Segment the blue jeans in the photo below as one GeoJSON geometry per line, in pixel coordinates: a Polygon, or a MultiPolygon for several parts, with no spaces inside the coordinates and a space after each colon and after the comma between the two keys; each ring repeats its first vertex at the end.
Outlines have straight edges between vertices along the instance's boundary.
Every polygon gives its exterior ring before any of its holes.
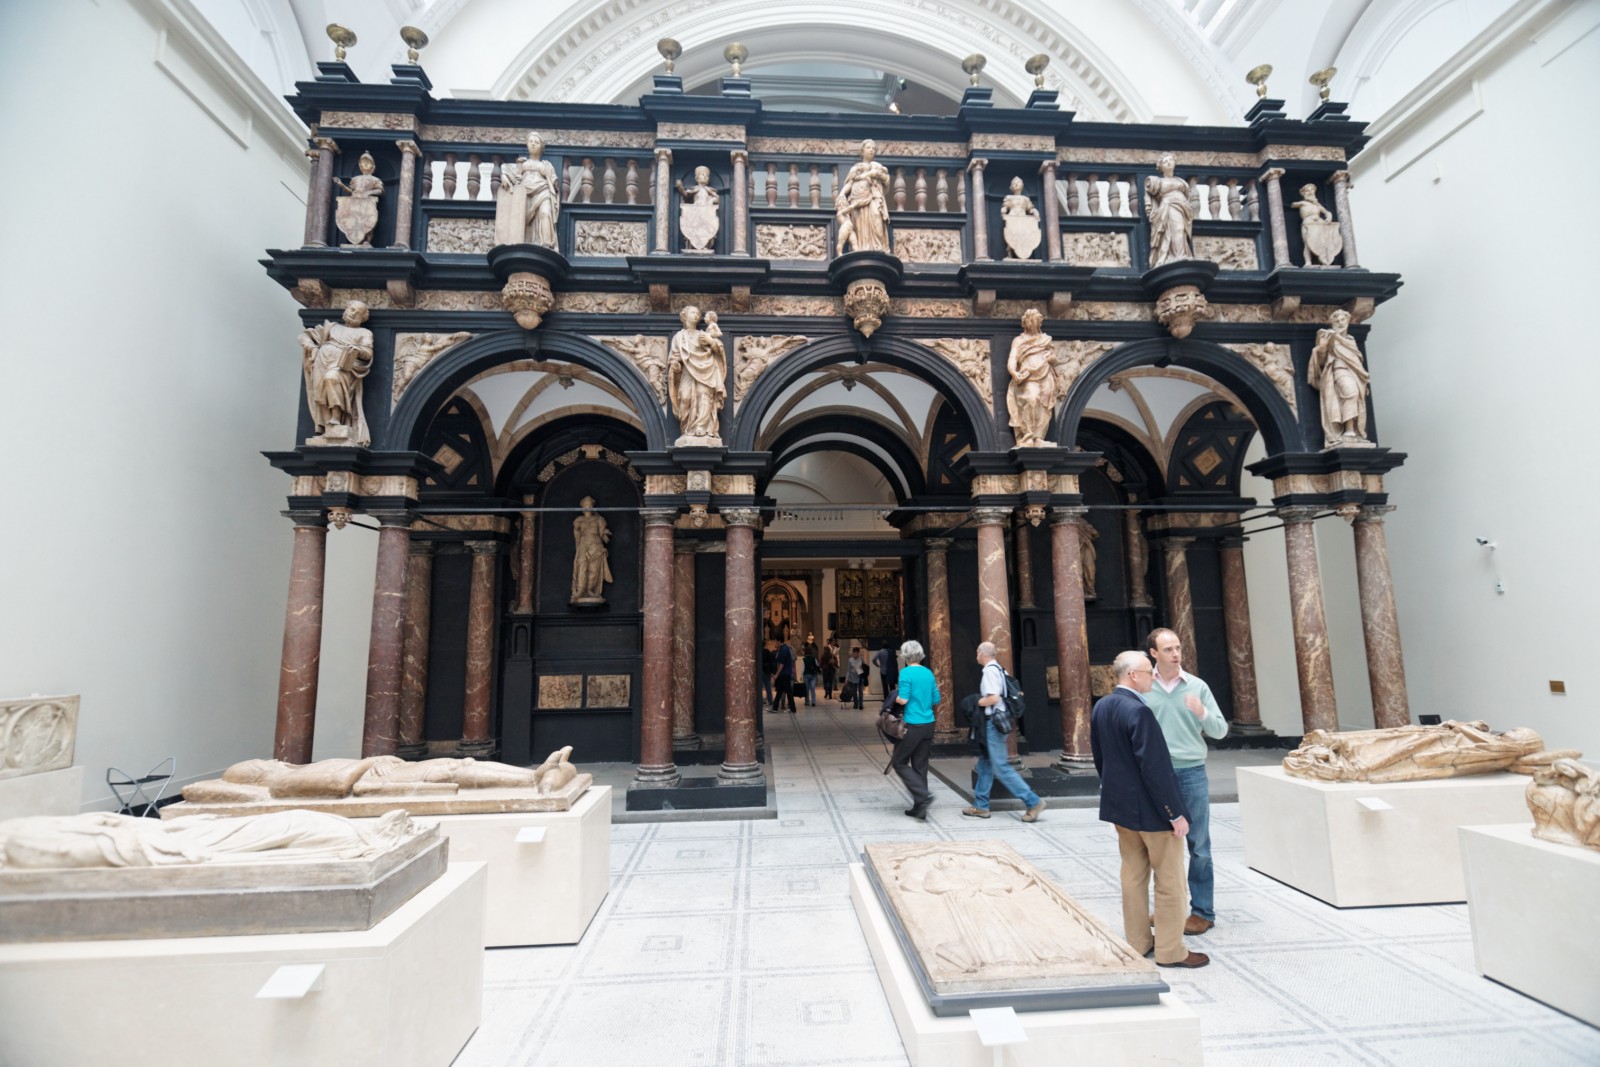
{"type": "Polygon", "coordinates": [[[990,793],[996,777],[1013,796],[1019,798],[1028,809],[1036,806],[1040,799],[1025,783],[1018,772],[1007,762],[1007,747],[1006,736],[997,731],[991,720],[985,723],[986,739],[986,753],[978,758],[976,768],[977,779],[974,792],[974,806],[982,810],[988,810],[990,793]]]}
{"type": "Polygon", "coordinates": [[[810,706],[815,706],[817,702],[817,694],[818,674],[814,673],[806,673],[803,677],[807,695],[806,700],[806,704],[810,706]]]}
{"type": "Polygon", "coordinates": [[[1190,857],[1188,880],[1191,913],[1215,923],[1214,900],[1214,876],[1209,833],[1209,787],[1205,766],[1196,767],[1176,769],[1175,773],[1189,822],[1187,840],[1190,857]]]}
{"type": "Polygon", "coordinates": [[[772,679],[770,675],[764,672],[761,680],[764,700],[764,705],[768,707],[774,706],[774,698],[772,679]]]}

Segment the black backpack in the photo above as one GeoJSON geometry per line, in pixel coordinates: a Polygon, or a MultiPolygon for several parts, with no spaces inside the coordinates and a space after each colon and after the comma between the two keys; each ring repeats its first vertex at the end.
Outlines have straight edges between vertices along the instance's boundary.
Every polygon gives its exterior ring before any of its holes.
{"type": "Polygon", "coordinates": [[[1001,671],[1004,682],[1004,687],[1001,704],[991,713],[991,717],[1000,733],[1007,734],[1013,729],[1021,729],[1025,710],[1024,693],[1017,678],[996,661],[992,662],[1001,671]],[[1004,711],[1004,717],[1000,719],[1002,707],[1004,711]]]}

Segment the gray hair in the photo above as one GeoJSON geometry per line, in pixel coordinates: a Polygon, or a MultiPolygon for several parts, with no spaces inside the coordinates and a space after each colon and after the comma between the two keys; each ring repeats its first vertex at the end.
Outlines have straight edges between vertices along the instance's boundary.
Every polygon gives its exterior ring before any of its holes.
{"type": "Polygon", "coordinates": [[[909,663],[919,663],[925,658],[925,652],[920,643],[914,640],[908,640],[901,647],[899,651],[901,656],[909,663]]]}
{"type": "Polygon", "coordinates": [[[1148,656],[1144,652],[1136,650],[1129,650],[1121,653],[1116,657],[1112,665],[1114,680],[1119,682],[1126,678],[1130,670],[1138,668],[1150,668],[1151,664],[1148,656]]]}
{"type": "Polygon", "coordinates": [[[977,655],[992,659],[997,658],[997,647],[992,641],[983,641],[977,647],[977,655]]]}

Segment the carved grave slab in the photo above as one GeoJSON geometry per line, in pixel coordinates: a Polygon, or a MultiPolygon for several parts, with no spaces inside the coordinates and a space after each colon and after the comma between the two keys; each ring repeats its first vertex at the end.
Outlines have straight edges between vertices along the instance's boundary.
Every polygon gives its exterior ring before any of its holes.
{"type": "Polygon", "coordinates": [[[70,767],[73,759],[80,696],[71,695],[7,700],[0,701],[0,779],[33,774],[70,767]]]}

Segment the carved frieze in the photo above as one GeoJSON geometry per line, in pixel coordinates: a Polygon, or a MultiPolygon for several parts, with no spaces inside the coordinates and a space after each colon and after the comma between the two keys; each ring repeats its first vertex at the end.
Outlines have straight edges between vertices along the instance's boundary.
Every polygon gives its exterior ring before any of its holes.
{"type": "Polygon", "coordinates": [[[1255,271],[1260,269],[1255,240],[1246,237],[1212,236],[1197,236],[1192,240],[1196,258],[1212,261],[1225,270],[1255,271]]]}
{"type": "Polygon", "coordinates": [[[828,258],[827,228],[823,226],[757,225],[755,229],[756,241],[756,256],[760,258],[821,261],[828,258]]]}
{"type": "Polygon", "coordinates": [[[680,313],[684,308],[692,306],[700,310],[702,315],[710,310],[720,314],[733,313],[732,295],[724,293],[688,293],[672,292],[670,302],[670,310],[675,313],[680,313]]]}
{"type": "Polygon", "coordinates": [[[651,311],[648,296],[641,293],[562,292],[557,294],[554,310],[584,313],[617,314],[643,314],[651,311]]]}
{"type": "Polygon", "coordinates": [[[289,495],[295,497],[314,497],[322,495],[326,480],[320,476],[297,476],[292,479],[289,495]]]}
{"type": "Polygon", "coordinates": [[[941,355],[956,367],[977,389],[987,408],[993,408],[993,388],[989,341],[985,339],[967,338],[950,338],[924,339],[918,338],[919,342],[941,355]]]}
{"type": "Polygon", "coordinates": [[[755,476],[750,475],[713,475],[711,479],[711,490],[714,495],[754,495],[756,488],[755,476]]]}
{"type": "MultiPolygon", "coordinates": [[[[749,141],[749,151],[755,153],[859,157],[861,139],[790,138],[756,137],[749,141]]],[[[928,157],[946,159],[961,159],[969,153],[965,142],[933,142],[874,139],[877,157],[928,157]]]]}
{"type": "Polygon", "coordinates": [[[1117,342],[1078,340],[1054,341],[1054,360],[1059,396],[1064,399],[1076,380],[1088,366],[1107,352],[1117,346],[1117,342]]]}
{"type": "Polygon", "coordinates": [[[543,675],[538,678],[538,706],[542,709],[573,709],[582,707],[582,688],[583,676],[579,674],[570,675],[543,675]]]}
{"type": "Polygon", "coordinates": [[[972,136],[970,147],[972,152],[985,151],[1016,151],[1053,153],[1058,149],[1054,135],[1028,135],[1009,133],[976,133],[972,136]]]}
{"type": "MultiPolygon", "coordinates": [[[[1248,168],[1261,166],[1269,159],[1344,162],[1344,150],[1336,146],[1318,145],[1268,145],[1259,153],[1208,151],[1172,151],[1178,167],[1229,167],[1248,168]]],[[[1153,167],[1164,152],[1159,149],[1117,148],[1097,148],[1073,145],[1058,150],[1058,160],[1066,165],[1127,164],[1153,167]]]]}
{"type": "Polygon", "coordinates": [[[1074,265],[1094,267],[1132,267],[1128,235],[1124,233],[1086,232],[1069,232],[1062,235],[1063,255],[1066,262],[1074,265]]]}
{"type": "Polygon", "coordinates": [[[760,375],[776,360],[807,343],[811,339],[803,335],[777,335],[760,337],[740,337],[736,343],[735,404],[739,404],[760,375]]]}
{"type": "Polygon", "coordinates": [[[513,520],[507,517],[490,515],[430,514],[424,514],[423,521],[413,522],[412,529],[419,532],[435,531],[441,527],[463,533],[492,533],[509,534],[513,528],[513,520]]]}
{"type": "Polygon", "coordinates": [[[432,253],[463,254],[486,254],[495,242],[494,222],[490,219],[468,218],[435,218],[428,221],[426,250],[432,253]]]}
{"type": "Polygon", "coordinates": [[[403,333],[395,335],[394,368],[392,387],[392,405],[397,404],[404,391],[420,372],[440,354],[471,337],[471,333],[463,331],[449,334],[421,333],[403,333]]]}
{"type": "Polygon", "coordinates": [[[535,479],[540,483],[546,483],[561,470],[581,461],[598,461],[605,462],[625,472],[636,482],[641,481],[642,477],[632,465],[626,455],[612,451],[599,444],[584,444],[557,457],[540,470],[535,479]]]}
{"type": "Polygon", "coordinates": [[[753,296],[751,304],[751,313],[761,315],[814,316],[838,316],[843,314],[843,303],[841,298],[802,296],[753,296]]]}
{"type": "Polygon", "coordinates": [[[1068,308],[1064,318],[1071,320],[1088,321],[1155,321],[1154,304],[1123,302],[1082,302],[1074,301],[1068,308]]]}
{"type": "Polygon", "coordinates": [[[575,225],[573,247],[573,255],[578,256],[641,256],[646,254],[648,224],[641,222],[578,220],[575,225]]]}
{"type": "Polygon", "coordinates": [[[1223,345],[1245,357],[1268,377],[1293,410],[1297,411],[1294,370],[1289,345],[1270,342],[1227,344],[1223,345]]]}
{"type": "Polygon", "coordinates": [[[668,338],[659,336],[633,335],[629,336],[595,336],[594,340],[616,352],[634,364],[649,383],[660,404],[664,406],[667,401],[668,338]]]}
{"type": "Polygon", "coordinates": [[[975,475],[971,488],[975,496],[982,495],[1015,494],[1021,491],[1019,475],[1013,474],[998,474],[991,473],[975,475]]]}
{"type": "Polygon", "coordinates": [[[963,262],[962,236],[960,230],[932,229],[918,229],[897,227],[894,233],[894,254],[903,261],[909,263],[947,263],[958,264],[963,262]]]}
{"type": "Polygon", "coordinates": [[[586,697],[585,706],[593,708],[606,708],[629,707],[631,700],[631,676],[626,674],[615,675],[587,675],[586,697]]]}
{"type": "Polygon", "coordinates": [[[890,313],[899,316],[926,318],[972,318],[972,310],[970,302],[964,300],[933,298],[898,298],[891,300],[890,313]]]}
{"type": "Polygon", "coordinates": [[[657,136],[659,140],[689,140],[742,142],[745,138],[745,127],[735,124],[691,123],[663,122],[658,125],[657,136]]]}
{"type": "Polygon", "coordinates": [[[416,118],[413,114],[398,112],[371,112],[323,111],[321,115],[320,128],[325,131],[335,129],[365,129],[410,130],[416,126],[416,118]]]}
{"type": "MultiPolygon", "coordinates": [[[[654,146],[654,135],[645,131],[614,131],[564,130],[540,130],[547,147],[579,147],[649,149],[654,146]]],[[[483,143],[521,145],[525,143],[529,131],[527,127],[494,127],[424,124],[417,128],[418,137],[425,141],[460,143],[483,143]]]]}
{"type": "Polygon", "coordinates": [[[685,492],[687,487],[685,475],[671,475],[651,474],[644,477],[644,491],[646,495],[658,496],[663,495],[680,495],[685,492]]]}

